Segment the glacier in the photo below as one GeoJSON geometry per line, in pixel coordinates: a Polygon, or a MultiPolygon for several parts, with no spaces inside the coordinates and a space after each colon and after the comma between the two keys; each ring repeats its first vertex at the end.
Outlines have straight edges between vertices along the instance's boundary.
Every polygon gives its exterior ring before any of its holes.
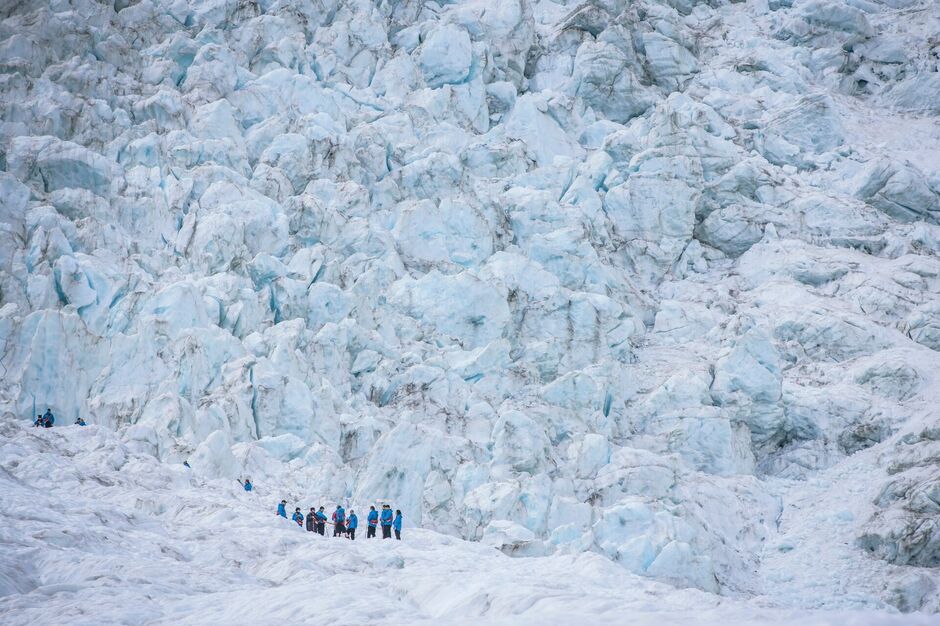
{"type": "Polygon", "coordinates": [[[208,566],[231,585],[277,594],[270,613],[230,613],[251,622],[341,614],[351,597],[301,610],[291,570],[299,568],[339,589],[369,567],[402,570],[414,616],[392,595],[360,618],[569,621],[573,613],[621,620],[624,612],[679,621],[703,610],[716,620],[926,623],[940,612],[940,235],[940,5],[932,0],[474,0],[455,2],[400,0],[23,0],[0,9],[0,464],[4,493],[0,610],[19,624],[65,614],[76,621],[221,621],[221,583],[201,585],[192,564],[167,583],[171,561],[208,566]],[[414,531],[402,547],[303,544],[266,511],[284,496],[305,504],[394,502],[414,531]],[[476,560],[500,572],[457,594],[439,581],[466,575],[476,560]],[[134,580],[147,580],[173,597],[135,614],[134,580]],[[138,570],[95,579],[138,543],[148,552],[138,570]],[[571,570],[578,584],[539,574],[519,590],[504,589],[531,570],[571,570]],[[237,523],[240,548],[224,548],[210,534],[237,523]],[[52,432],[26,428],[48,406],[59,420],[52,432]],[[260,488],[250,499],[230,486],[247,474],[260,488]],[[180,588],[196,584],[206,599],[183,598],[180,588]],[[97,552],[79,531],[91,525],[97,552]],[[104,600],[105,585],[128,592],[104,600]],[[582,611],[566,604],[588,593],[582,611]],[[92,426],[62,428],[81,416],[92,426]]]}

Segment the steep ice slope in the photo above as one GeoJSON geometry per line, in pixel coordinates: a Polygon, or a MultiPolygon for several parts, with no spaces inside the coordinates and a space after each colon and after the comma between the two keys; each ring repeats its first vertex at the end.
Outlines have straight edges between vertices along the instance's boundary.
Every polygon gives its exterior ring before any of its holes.
{"type": "Polygon", "coordinates": [[[67,422],[79,415],[118,433],[130,449],[175,464],[187,458],[200,476],[250,474],[262,483],[329,500],[392,498],[416,525],[527,555],[599,553],[634,573],[676,585],[796,607],[862,606],[937,611],[940,556],[937,385],[940,343],[940,73],[937,66],[940,7],[929,0],[598,1],[345,2],[125,1],[111,3],[20,1],[4,9],[0,32],[0,295],[1,409],[24,420],[48,404],[67,422]]]}
{"type": "Polygon", "coordinates": [[[201,479],[181,466],[162,464],[150,455],[134,452],[110,431],[94,426],[39,431],[3,420],[3,470],[0,479],[4,495],[0,516],[4,558],[0,565],[0,613],[5,624],[47,623],[92,624],[132,623],[235,624],[389,621],[396,623],[460,623],[470,619],[483,624],[562,624],[586,615],[616,622],[663,624],[750,622],[777,624],[930,624],[931,616],[905,617],[879,612],[800,613],[726,599],[695,590],[678,590],[628,573],[605,558],[592,553],[513,559],[489,547],[424,530],[405,529],[403,542],[358,539],[354,542],[315,536],[272,514],[274,485],[260,485],[257,493],[245,494],[234,481],[201,479]]]}

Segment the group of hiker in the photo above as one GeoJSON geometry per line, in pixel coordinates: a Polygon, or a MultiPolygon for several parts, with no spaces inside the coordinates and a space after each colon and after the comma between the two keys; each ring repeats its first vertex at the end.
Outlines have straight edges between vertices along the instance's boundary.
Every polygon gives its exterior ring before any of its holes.
{"type": "MultiPolygon", "coordinates": [[[[329,521],[323,507],[311,507],[305,517],[300,508],[296,507],[291,519],[299,526],[310,532],[314,532],[325,536],[325,527],[328,523],[333,526],[333,537],[345,537],[354,541],[359,520],[354,510],[350,510],[348,516],[343,506],[338,504],[329,521]]],[[[381,526],[383,539],[390,539],[393,531],[397,540],[401,540],[402,520],[402,512],[396,509],[393,515],[390,505],[383,503],[381,513],[372,505],[367,517],[367,538],[372,538],[376,536],[377,527],[381,526]]],[[[33,426],[51,428],[56,419],[48,407],[45,413],[37,416],[33,426]]],[[[249,477],[237,480],[246,492],[253,492],[253,484],[249,477]]],[[[277,515],[287,518],[287,500],[282,500],[277,507],[277,515]]],[[[85,426],[86,422],[79,416],[75,421],[76,425],[85,426]]],[[[188,461],[184,461],[183,466],[190,467],[188,461]]]]}
{"type": "Polygon", "coordinates": [[[37,415],[36,419],[33,424],[34,427],[40,427],[51,428],[55,422],[55,418],[50,409],[48,407],[45,414],[37,415]]]}
{"type": "MultiPolygon", "coordinates": [[[[300,508],[296,507],[291,519],[300,527],[305,527],[307,531],[325,535],[325,526],[330,523],[333,527],[333,537],[344,537],[354,540],[358,526],[358,517],[354,510],[350,510],[348,516],[342,505],[337,505],[329,521],[323,506],[310,508],[305,517],[300,508]]],[[[402,514],[400,510],[395,510],[394,515],[389,504],[382,504],[381,514],[376,510],[375,506],[371,506],[367,518],[367,538],[372,538],[376,536],[377,527],[381,526],[383,539],[391,538],[393,530],[397,540],[401,540],[402,520],[402,514]]],[[[283,500],[278,504],[276,514],[287,519],[287,501],[283,500]]],[[[246,478],[245,485],[250,484],[246,478]]],[[[246,485],[245,490],[251,490],[246,485]]]]}
{"type": "MultiPolygon", "coordinates": [[[[55,422],[55,417],[48,407],[45,413],[37,416],[33,424],[34,427],[52,428],[55,422]]],[[[83,418],[77,417],[74,423],[75,425],[86,426],[87,424],[83,418]]]]}

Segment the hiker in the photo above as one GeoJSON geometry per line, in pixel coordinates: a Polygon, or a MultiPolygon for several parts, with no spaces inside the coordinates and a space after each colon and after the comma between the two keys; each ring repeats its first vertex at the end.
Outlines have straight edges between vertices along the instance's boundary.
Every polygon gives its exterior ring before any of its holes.
{"type": "Polygon", "coordinates": [[[402,518],[402,514],[400,510],[395,510],[395,517],[393,521],[393,526],[395,534],[395,538],[398,540],[401,540],[402,518]]]}
{"type": "Polygon", "coordinates": [[[277,507],[277,515],[287,518],[286,509],[286,500],[282,500],[277,507]]]}
{"type": "Polygon", "coordinates": [[[75,425],[83,426],[87,425],[83,418],[79,417],[75,420],[75,425]]]}
{"type": "Polygon", "coordinates": [[[46,428],[51,428],[56,420],[48,407],[47,410],[42,417],[42,426],[46,428]]]}
{"type": "Polygon", "coordinates": [[[41,414],[37,415],[36,419],[33,424],[34,427],[42,427],[43,425],[43,418],[41,414]]]}
{"type": "Polygon", "coordinates": [[[298,506],[292,516],[292,520],[296,523],[302,528],[304,524],[304,516],[298,506]]]}
{"type": "Polygon", "coordinates": [[[358,518],[355,513],[354,510],[350,510],[348,522],[348,536],[350,540],[355,540],[355,534],[358,524],[358,518]]]}
{"type": "Polygon", "coordinates": [[[370,506],[370,511],[367,517],[367,538],[374,538],[376,534],[376,528],[378,524],[378,520],[379,516],[374,506],[370,506]]]}
{"type": "Polygon", "coordinates": [[[243,486],[244,490],[247,492],[251,492],[253,488],[253,486],[250,480],[250,478],[246,478],[243,483],[239,481],[243,486]]]}
{"type": "Polygon", "coordinates": [[[327,517],[324,511],[324,507],[320,506],[316,514],[317,522],[317,531],[321,536],[325,536],[325,525],[327,517]]]}
{"type": "Polygon", "coordinates": [[[391,533],[393,521],[393,515],[389,504],[383,504],[382,507],[381,520],[380,518],[383,534],[383,539],[391,538],[391,533]]]}
{"type": "Polygon", "coordinates": [[[306,530],[309,532],[316,532],[316,516],[315,507],[311,507],[309,512],[306,516],[306,530]]]}
{"type": "Polygon", "coordinates": [[[333,537],[341,536],[345,531],[345,512],[342,506],[338,504],[332,516],[334,527],[333,537]]]}
{"type": "MultiPolygon", "coordinates": [[[[191,468],[190,463],[189,465],[188,460],[184,460],[183,465],[188,468],[191,468]]],[[[286,517],[286,514],[285,515],[286,517]]]]}

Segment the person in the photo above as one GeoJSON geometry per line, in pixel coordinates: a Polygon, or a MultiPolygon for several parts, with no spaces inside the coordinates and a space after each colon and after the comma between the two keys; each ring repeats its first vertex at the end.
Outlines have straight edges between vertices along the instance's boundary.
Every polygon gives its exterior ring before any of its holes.
{"type": "Polygon", "coordinates": [[[355,534],[358,524],[358,518],[355,513],[354,510],[350,510],[347,527],[348,531],[348,536],[350,540],[355,540],[355,534]]]}
{"type": "Polygon", "coordinates": [[[79,417],[75,420],[75,425],[83,426],[87,425],[83,418],[79,417]]]}
{"type": "Polygon", "coordinates": [[[383,503],[381,517],[380,519],[383,533],[383,539],[391,538],[391,532],[393,520],[393,515],[389,505],[383,503]]]}
{"type": "Polygon", "coordinates": [[[334,529],[333,536],[335,537],[343,535],[345,531],[345,512],[342,506],[338,504],[332,516],[332,518],[334,525],[334,529]]]}
{"type": "Polygon", "coordinates": [[[367,517],[367,538],[374,538],[376,534],[376,528],[378,524],[379,515],[374,506],[370,506],[370,511],[367,517]]]}
{"type": "Polygon", "coordinates": [[[317,531],[321,536],[325,536],[325,525],[327,518],[323,506],[320,506],[316,514],[317,520],[317,531]]]}
{"type": "Polygon", "coordinates": [[[292,516],[293,521],[299,525],[297,526],[303,527],[304,523],[304,516],[301,511],[298,506],[292,516]]]}
{"type": "Polygon", "coordinates": [[[242,484],[245,491],[250,492],[252,491],[253,487],[252,482],[251,484],[250,478],[246,478],[242,484]]]}
{"type": "Polygon", "coordinates": [[[49,408],[47,410],[42,417],[43,423],[42,425],[46,428],[50,428],[53,426],[55,419],[49,408]]]}
{"type": "Polygon", "coordinates": [[[43,417],[40,413],[40,415],[37,415],[37,417],[33,425],[35,427],[42,427],[43,425],[43,417]]]}
{"type": "Polygon", "coordinates": [[[188,460],[184,460],[183,465],[188,468],[191,468],[190,463],[189,465],[188,460]]]}
{"type": "Polygon", "coordinates": [[[395,510],[395,517],[393,521],[393,526],[395,534],[395,538],[398,540],[401,540],[402,518],[402,514],[400,510],[395,510]]]}
{"type": "Polygon", "coordinates": [[[316,516],[315,507],[311,507],[308,514],[306,516],[306,530],[309,532],[316,532],[316,516]]]}
{"type": "Polygon", "coordinates": [[[286,500],[282,500],[277,507],[277,515],[287,518],[286,509],[286,500]]]}

